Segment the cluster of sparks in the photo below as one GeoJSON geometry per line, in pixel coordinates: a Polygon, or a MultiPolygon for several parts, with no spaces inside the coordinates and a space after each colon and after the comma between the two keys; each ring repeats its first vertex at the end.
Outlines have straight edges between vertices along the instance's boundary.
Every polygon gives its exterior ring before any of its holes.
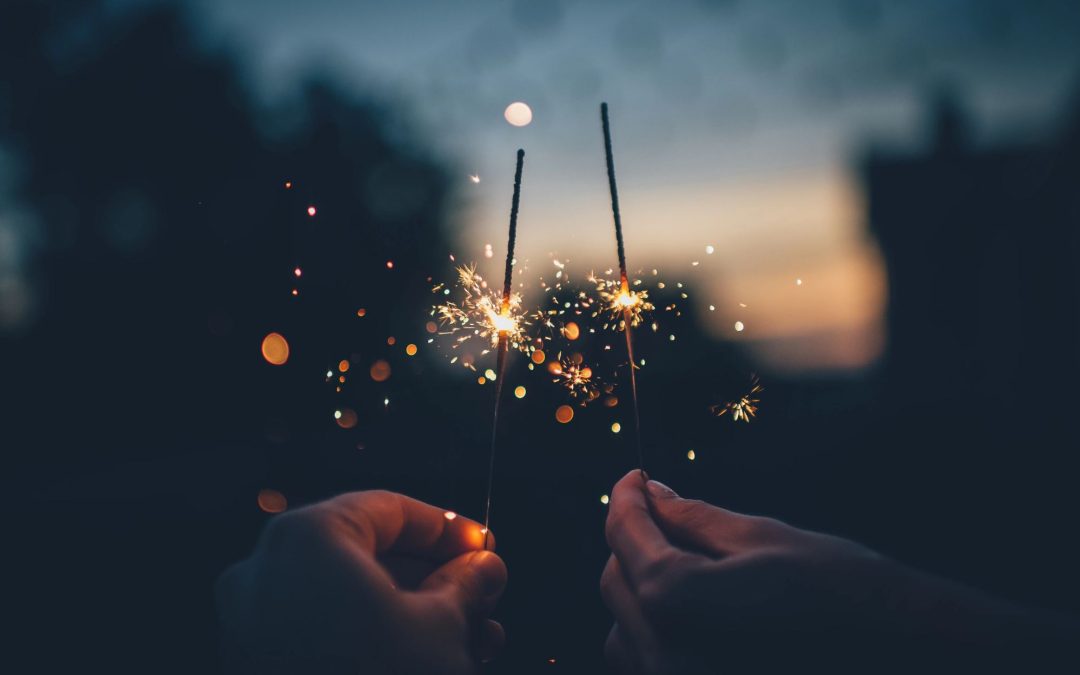
{"type": "Polygon", "coordinates": [[[741,420],[748,424],[756,415],[760,401],[758,396],[763,389],[756,375],[751,378],[751,387],[749,391],[738,399],[711,407],[710,410],[718,417],[730,413],[733,421],[737,422],[741,420]]]}
{"type": "Polygon", "coordinates": [[[567,389],[571,397],[581,400],[582,404],[589,403],[600,396],[600,382],[593,377],[593,369],[583,363],[583,357],[578,353],[566,357],[560,356],[559,361],[553,361],[549,367],[549,371],[554,377],[553,383],[559,384],[567,389]]]}
{"type": "MultiPolygon", "coordinates": [[[[603,328],[621,331],[641,325],[655,308],[648,298],[648,290],[642,288],[635,290],[630,288],[631,284],[628,280],[590,274],[588,281],[594,285],[600,301],[592,317],[603,319],[603,328]]],[[[638,279],[633,282],[635,288],[640,287],[642,281],[638,279]]],[[[607,274],[612,274],[610,269],[607,274]]]]}

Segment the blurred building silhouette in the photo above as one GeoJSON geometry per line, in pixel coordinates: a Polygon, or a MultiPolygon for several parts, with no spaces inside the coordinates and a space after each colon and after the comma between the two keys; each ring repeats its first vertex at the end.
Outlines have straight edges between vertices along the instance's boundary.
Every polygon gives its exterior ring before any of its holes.
{"type": "Polygon", "coordinates": [[[946,92],[934,99],[928,148],[914,153],[872,149],[862,164],[869,227],[880,243],[888,270],[888,344],[884,375],[892,405],[1007,406],[999,411],[1022,421],[1062,411],[1077,378],[1080,347],[1080,288],[1075,273],[1078,256],[1077,137],[1075,120],[1057,137],[1035,142],[1011,142],[981,148],[969,140],[970,123],[956,97],[946,92]]]}

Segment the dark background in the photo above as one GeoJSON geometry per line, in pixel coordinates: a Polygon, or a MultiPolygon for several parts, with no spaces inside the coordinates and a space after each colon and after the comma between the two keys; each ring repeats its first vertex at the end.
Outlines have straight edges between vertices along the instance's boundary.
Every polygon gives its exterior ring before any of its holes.
{"type": "MultiPolygon", "coordinates": [[[[0,332],[4,493],[8,502],[9,622],[18,629],[6,658],[27,673],[106,667],[118,672],[206,672],[217,668],[212,582],[225,566],[247,554],[267,517],[255,500],[261,488],[279,490],[292,508],[347,490],[388,487],[477,518],[481,513],[492,388],[475,386],[472,373],[444,368],[445,357],[426,348],[431,279],[450,279],[450,216],[460,168],[434,153],[399,108],[315,73],[284,106],[265,106],[254,96],[232,52],[196,40],[195,15],[165,3],[107,12],[94,2],[19,2],[0,11],[0,146],[4,147],[5,217],[32,224],[32,254],[17,278],[6,274],[3,311],[24,317],[0,332]],[[271,367],[259,354],[260,339],[271,330],[287,335],[293,354],[285,367],[271,367]],[[323,377],[344,357],[353,364],[341,394],[323,377]],[[328,412],[345,405],[359,413],[355,428],[340,429],[328,412]],[[392,378],[376,384],[366,371],[377,358],[390,362],[392,378]],[[407,341],[422,345],[416,358],[401,351],[407,341]]],[[[914,148],[864,144],[850,159],[862,187],[867,221],[885,259],[889,282],[886,355],[873,367],[847,374],[796,375],[768,372],[740,347],[707,339],[691,306],[683,309],[677,350],[663,333],[639,332],[639,350],[650,362],[640,376],[646,461],[650,473],[684,494],[857,539],[905,562],[1029,605],[1079,611],[1076,386],[1080,373],[1080,238],[1080,104],[1073,104],[1043,139],[974,146],[962,100],[949,85],[927,87],[928,141],[914,148]],[[749,426],[711,416],[701,401],[721,401],[741,392],[753,370],[765,383],[762,414],[749,426]]],[[[614,413],[596,405],[562,426],[551,415],[566,396],[516,357],[507,383],[528,385],[526,399],[506,398],[493,525],[512,577],[497,615],[508,631],[507,650],[490,672],[602,671],[602,643],[610,624],[596,587],[606,556],[601,496],[635,461],[628,417],[617,437],[609,429],[614,413]]],[[[606,186],[597,161],[596,190],[606,186]]]]}

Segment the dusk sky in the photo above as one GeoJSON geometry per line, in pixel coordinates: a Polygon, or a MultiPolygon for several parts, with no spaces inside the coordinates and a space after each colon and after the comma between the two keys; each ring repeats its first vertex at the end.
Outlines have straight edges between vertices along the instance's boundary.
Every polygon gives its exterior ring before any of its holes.
{"type": "Polygon", "coordinates": [[[268,100],[287,95],[302,76],[321,71],[374,96],[406,104],[404,108],[461,175],[457,258],[482,260],[485,243],[502,255],[515,148],[527,149],[518,259],[541,274],[557,256],[580,274],[614,265],[614,247],[598,115],[600,100],[612,105],[616,158],[630,267],[660,270],[664,278],[690,283],[691,297],[717,336],[753,342],[760,357],[774,367],[792,369],[859,368],[878,355],[886,285],[879,255],[865,225],[854,161],[868,142],[917,151],[921,146],[930,93],[943,82],[955,87],[972,114],[976,143],[1050,137],[1075,92],[1080,58],[1080,6],[1070,2],[1015,3],[1002,1],[886,2],[843,0],[816,3],[679,0],[668,2],[345,2],[338,0],[190,0],[194,10],[208,21],[210,40],[236,45],[268,100]],[[505,122],[502,111],[513,101],[525,101],[535,114],[531,125],[519,128],[505,122]]]}

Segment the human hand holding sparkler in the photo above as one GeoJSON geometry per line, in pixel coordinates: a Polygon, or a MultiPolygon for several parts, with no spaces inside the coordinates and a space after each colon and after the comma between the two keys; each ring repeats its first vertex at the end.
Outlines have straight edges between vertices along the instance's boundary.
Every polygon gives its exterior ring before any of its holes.
{"type": "Polygon", "coordinates": [[[962,659],[962,672],[977,663],[1000,668],[1002,657],[1022,657],[1028,673],[1040,658],[1064,671],[1053,659],[1064,657],[1076,667],[1075,645],[1080,629],[1075,621],[1049,613],[1025,609],[901,565],[856,543],[832,536],[798,529],[776,520],[739,514],[695,500],[684,500],[659,482],[645,481],[636,469],[619,481],[612,492],[605,533],[613,552],[601,578],[601,593],[616,621],[604,650],[613,666],[622,673],[788,672],[826,666],[830,671],[877,672],[884,664],[893,669],[899,661],[933,671],[944,666],[934,658],[962,659]]]}
{"type": "Polygon", "coordinates": [[[401,495],[382,491],[351,493],[276,517],[268,523],[252,556],[229,569],[217,583],[217,601],[228,672],[289,673],[475,673],[481,660],[492,659],[504,641],[502,626],[487,618],[506,585],[506,566],[494,552],[494,537],[484,551],[485,535],[478,523],[401,495]]]}

